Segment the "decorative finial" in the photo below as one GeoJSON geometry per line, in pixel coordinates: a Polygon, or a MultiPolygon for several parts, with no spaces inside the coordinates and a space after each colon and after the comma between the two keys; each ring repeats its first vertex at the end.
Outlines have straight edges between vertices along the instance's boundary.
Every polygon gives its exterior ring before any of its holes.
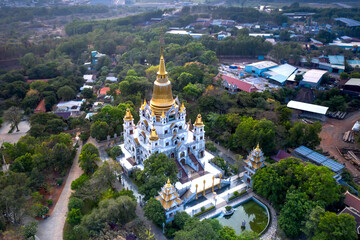
{"type": "Polygon", "coordinates": [[[162,113],[161,118],[165,118],[166,117],[164,113],[164,111],[162,111],[162,113]]]}
{"type": "Polygon", "coordinates": [[[195,124],[196,127],[203,127],[204,125],[202,121],[202,118],[200,113],[199,113],[196,119],[195,124]]]}

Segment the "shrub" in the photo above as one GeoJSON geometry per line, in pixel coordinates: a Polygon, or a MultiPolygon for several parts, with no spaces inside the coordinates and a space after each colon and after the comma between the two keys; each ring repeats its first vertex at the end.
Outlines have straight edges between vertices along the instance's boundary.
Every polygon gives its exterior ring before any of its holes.
{"type": "Polygon", "coordinates": [[[48,198],[47,203],[50,207],[53,203],[53,200],[49,199],[48,198]]]}
{"type": "Polygon", "coordinates": [[[225,208],[228,213],[232,208],[232,206],[226,206],[225,208]]]}
{"type": "Polygon", "coordinates": [[[73,226],[79,224],[81,220],[82,216],[80,209],[73,209],[75,208],[71,209],[72,210],[68,212],[66,221],[73,226]]]}
{"type": "Polygon", "coordinates": [[[70,197],[68,204],[68,210],[70,213],[71,209],[78,209],[82,210],[84,206],[84,203],[82,199],[75,197],[70,197]]]}
{"type": "Polygon", "coordinates": [[[205,211],[206,208],[204,206],[202,207],[201,208],[201,212],[205,211]]]}
{"type": "Polygon", "coordinates": [[[56,181],[58,186],[61,186],[63,183],[63,178],[57,178],[56,181]]]}
{"type": "Polygon", "coordinates": [[[76,190],[80,189],[84,184],[86,180],[87,180],[91,177],[87,176],[89,175],[83,174],[82,175],[71,183],[71,189],[75,191],[76,190]]]}
{"type": "Polygon", "coordinates": [[[234,194],[232,197],[230,197],[228,201],[230,201],[247,193],[247,191],[245,190],[240,193],[236,192],[238,191],[234,191],[233,195],[234,194]]]}
{"type": "Polygon", "coordinates": [[[32,205],[32,212],[35,217],[41,217],[49,212],[49,208],[39,203],[32,205]]]}
{"type": "Polygon", "coordinates": [[[201,215],[215,208],[215,206],[212,206],[206,209],[205,208],[205,207],[202,207],[200,212],[195,214],[194,216],[196,217],[201,215]],[[204,210],[202,209],[204,208],[204,210]]]}
{"type": "Polygon", "coordinates": [[[238,196],[239,194],[239,192],[238,191],[234,191],[233,194],[234,196],[238,196]]]}
{"type": "Polygon", "coordinates": [[[83,142],[88,140],[89,136],[90,138],[90,133],[88,132],[82,132],[79,136],[81,141],[83,141],[83,142]]]}
{"type": "Polygon", "coordinates": [[[216,152],[217,150],[216,146],[210,141],[207,141],[205,144],[206,149],[207,149],[212,152],[216,152]]]}

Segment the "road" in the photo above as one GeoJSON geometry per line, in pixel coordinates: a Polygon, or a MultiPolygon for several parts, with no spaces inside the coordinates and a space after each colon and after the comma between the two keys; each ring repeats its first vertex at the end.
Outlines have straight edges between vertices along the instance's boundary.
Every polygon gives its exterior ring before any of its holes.
{"type": "Polygon", "coordinates": [[[340,120],[329,118],[327,119],[326,123],[323,124],[322,129],[320,136],[322,139],[320,145],[324,152],[327,152],[341,163],[345,163],[348,170],[352,173],[354,177],[360,177],[360,172],[356,168],[342,157],[337,150],[336,147],[340,148],[357,148],[357,145],[353,143],[348,143],[343,141],[342,139],[344,132],[351,130],[355,122],[360,119],[360,110],[349,114],[344,120],[340,120]]]}
{"type": "Polygon", "coordinates": [[[71,187],[71,183],[80,176],[83,172],[79,166],[78,161],[81,149],[80,146],[77,151],[76,156],[73,163],[61,194],[51,216],[48,219],[39,221],[38,230],[36,236],[41,240],[63,240],[63,229],[65,224],[66,216],[68,210],[67,206],[68,204],[69,198],[72,192],[71,187]]]}
{"type": "Polygon", "coordinates": [[[30,127],[30,125],[28,121],[21,121],[19,124],[19,132],[16,132],[16,128],[13,132],[14,133],[8,133],[11,124],[6,122],[3,125],[0,129],[0,144],[4,143],[2,142],[16,143],[21,137],[26,135],[27,131],[29,131],[30,127]]]}

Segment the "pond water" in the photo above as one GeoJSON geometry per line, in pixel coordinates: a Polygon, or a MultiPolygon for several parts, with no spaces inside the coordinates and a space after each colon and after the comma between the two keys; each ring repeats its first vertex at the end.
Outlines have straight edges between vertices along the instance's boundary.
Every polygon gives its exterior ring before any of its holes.
{"type": "Polygon", "coordinates": [[[255,232],[260,233],[264,230],[267,225],[268,217],[267,211],[263,207],[253,200],[252,199],[234,208],[236,212],[230,216],[223,216],[223,214],[219,215],[217,218],[223,226],[231,226],[236,231],[237,235],[246,230],[255,232]],[[247,221],[246,222],[245,229],[241,227],[243,220],[247,221]]]}

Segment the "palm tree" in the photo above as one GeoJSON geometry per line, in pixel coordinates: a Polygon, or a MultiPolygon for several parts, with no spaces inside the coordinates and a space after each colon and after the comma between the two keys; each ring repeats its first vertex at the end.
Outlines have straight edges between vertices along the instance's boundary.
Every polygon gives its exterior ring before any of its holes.
{"type": "Polygon", "coordinates": [[[100,161],[100,160],[97,154],[93,154],[89,152],[85,151],[81,153],[79,157],[79,165],[86,174],[88,174],[88,175],[93,173],[97,167],[97,166],[96,162],[100,161]]]}

